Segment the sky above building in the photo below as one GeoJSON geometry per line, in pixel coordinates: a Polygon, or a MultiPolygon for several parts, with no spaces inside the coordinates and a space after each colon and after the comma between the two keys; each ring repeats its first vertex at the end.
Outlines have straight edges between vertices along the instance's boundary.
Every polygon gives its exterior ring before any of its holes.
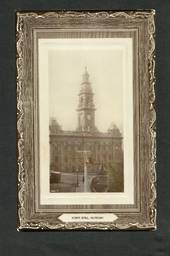
{"type": "Polygon", "coordinates": [[[112,39],[69,39],[61,39],[54,42],[49,51],[48,56],[49,104],[49,109],[50,117],[55,118],[62,127],[63,130],[74,130],[77,128],[78,120],[78,115],[76,110],[78,106],[78,95],[81,87],[82,77],[86,66],[90,76],[89,78],[94,95],[94,101],[96,109],[95,116],[95,123],[97,128],[102,132],[106,132],[111,124],[114,123],[123,131],[123,72],[123,53],[121,48],[117,42],[112,39]]]}

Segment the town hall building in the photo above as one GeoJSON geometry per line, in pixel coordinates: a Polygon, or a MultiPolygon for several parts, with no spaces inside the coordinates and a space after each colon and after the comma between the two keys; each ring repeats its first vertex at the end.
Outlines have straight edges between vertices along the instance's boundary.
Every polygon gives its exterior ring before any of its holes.
{"type": "Polygon", "coordinates": [[[77,128],[73,131],[68,131],[62,130],[60,125],[55,118],[50,118],[50,124],[49,128],[50,134],[50,170],[60,172],[83,172],[84,155],[80,152],[87,152],[89,165],[89,171],[98,173],[102,170],[110,165],[115,164],[123,164],[122,136],[120,131],[116,125],[112,125],[107,132],[100,132],[96,126],[95,121],[95,114],[96,110],[94,102],[94,96],[88,73],[87,68],[85,68],[80,89],[78,96],[77,119],[77,128]]]}

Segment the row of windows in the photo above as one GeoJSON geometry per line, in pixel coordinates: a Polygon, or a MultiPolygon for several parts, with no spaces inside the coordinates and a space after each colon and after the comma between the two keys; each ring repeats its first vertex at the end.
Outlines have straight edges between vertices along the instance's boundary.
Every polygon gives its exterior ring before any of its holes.
{"type": "Polygon", "coordinates": [[[94,150],[92,151],[101,150],[109,150],[116,149],[120,148],[120,145],[116,144],[117,145],[78,145],[80,146],[74,145],[69,145],[65,146],[61,145],[52,145],[51,147],[56,151],[73,151],[85,149],[86,150],[94,150]]]}
{"type": "Polygon", "coordinates": [[[81,142],[81,140],[79,141],[70,142],[68,141],[63,141],[57,142],[55,141],[51,142],[51,145],[55,146],[64,147],[69,147],[69,146],[73,147],[78,146],[82,146],[84,144],[86,146],[100,147],[105,146],[111,146],[120,145],[121,143],[122,142],[114,141],[103,142],[99,141],[98,142],[92,141],[91,142],[85,141],[83,143],[83,138],[81,142]]]}

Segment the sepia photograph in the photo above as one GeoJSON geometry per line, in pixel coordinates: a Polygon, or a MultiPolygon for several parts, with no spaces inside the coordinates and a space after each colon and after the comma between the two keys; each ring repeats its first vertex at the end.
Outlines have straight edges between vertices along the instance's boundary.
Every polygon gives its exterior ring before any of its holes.
{"type": "Polygon", "coordinates": [[[56,44],[56,50],[50,50],[48,58],[49,72],[49,132],[50,164],[49,168],[50,172],[50,192],[124,192],[123,165],[123,81],[121,73],[123,65],[123,57],[121,49],[111,48],[111,41],[110,44],[110,49],[108,49],[104,39],[89,39],[80,39],[64,40],[60,39],[56,44]]]}
{"type": "MultiPolygon", "coordinates": [[[[118,195],[120,194],[123,203],[134,203],[134,158],[133,149],[134,145],[133,140],[133,71],[132,73],[133,59],[132,38],[104,37],[104,32],[101,32],[100,38],[88,38],[86,32],[84,37],[76,38],[60,38],[57,32],[55,38],[39,38],[38,41],[39,52],[38,56],[39,70],[39,99],[40,103],[39,110],[39,127],[40,157],[40,199],[42,203],[62,204],[67,202],[72,195],[72,204],[86,204],[90,203],[99,204],[107,204],[113,202],[119,202],[118,195]],[[126,117],[125,110],[130,114],[128,118],[126,117]],[[60,199],[62,193],[64,200],[60,199]],[[93,196],[89,195],[93,192],[93,196]]],[[[76,31],[83,35],[83,31],[76,31]]],[[[115,34],[111,31],[110,36],[115,34]]]]}

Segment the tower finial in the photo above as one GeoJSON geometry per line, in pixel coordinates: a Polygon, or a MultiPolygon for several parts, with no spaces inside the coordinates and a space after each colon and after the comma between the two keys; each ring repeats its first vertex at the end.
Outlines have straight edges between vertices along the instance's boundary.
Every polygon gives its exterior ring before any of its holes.
{"type": "Polygon", "coordinates": [[[87,66],[85,66],[85,71],[83,75],[83,82],[89,82],[89,74],[87,70],[87,66]]]}

